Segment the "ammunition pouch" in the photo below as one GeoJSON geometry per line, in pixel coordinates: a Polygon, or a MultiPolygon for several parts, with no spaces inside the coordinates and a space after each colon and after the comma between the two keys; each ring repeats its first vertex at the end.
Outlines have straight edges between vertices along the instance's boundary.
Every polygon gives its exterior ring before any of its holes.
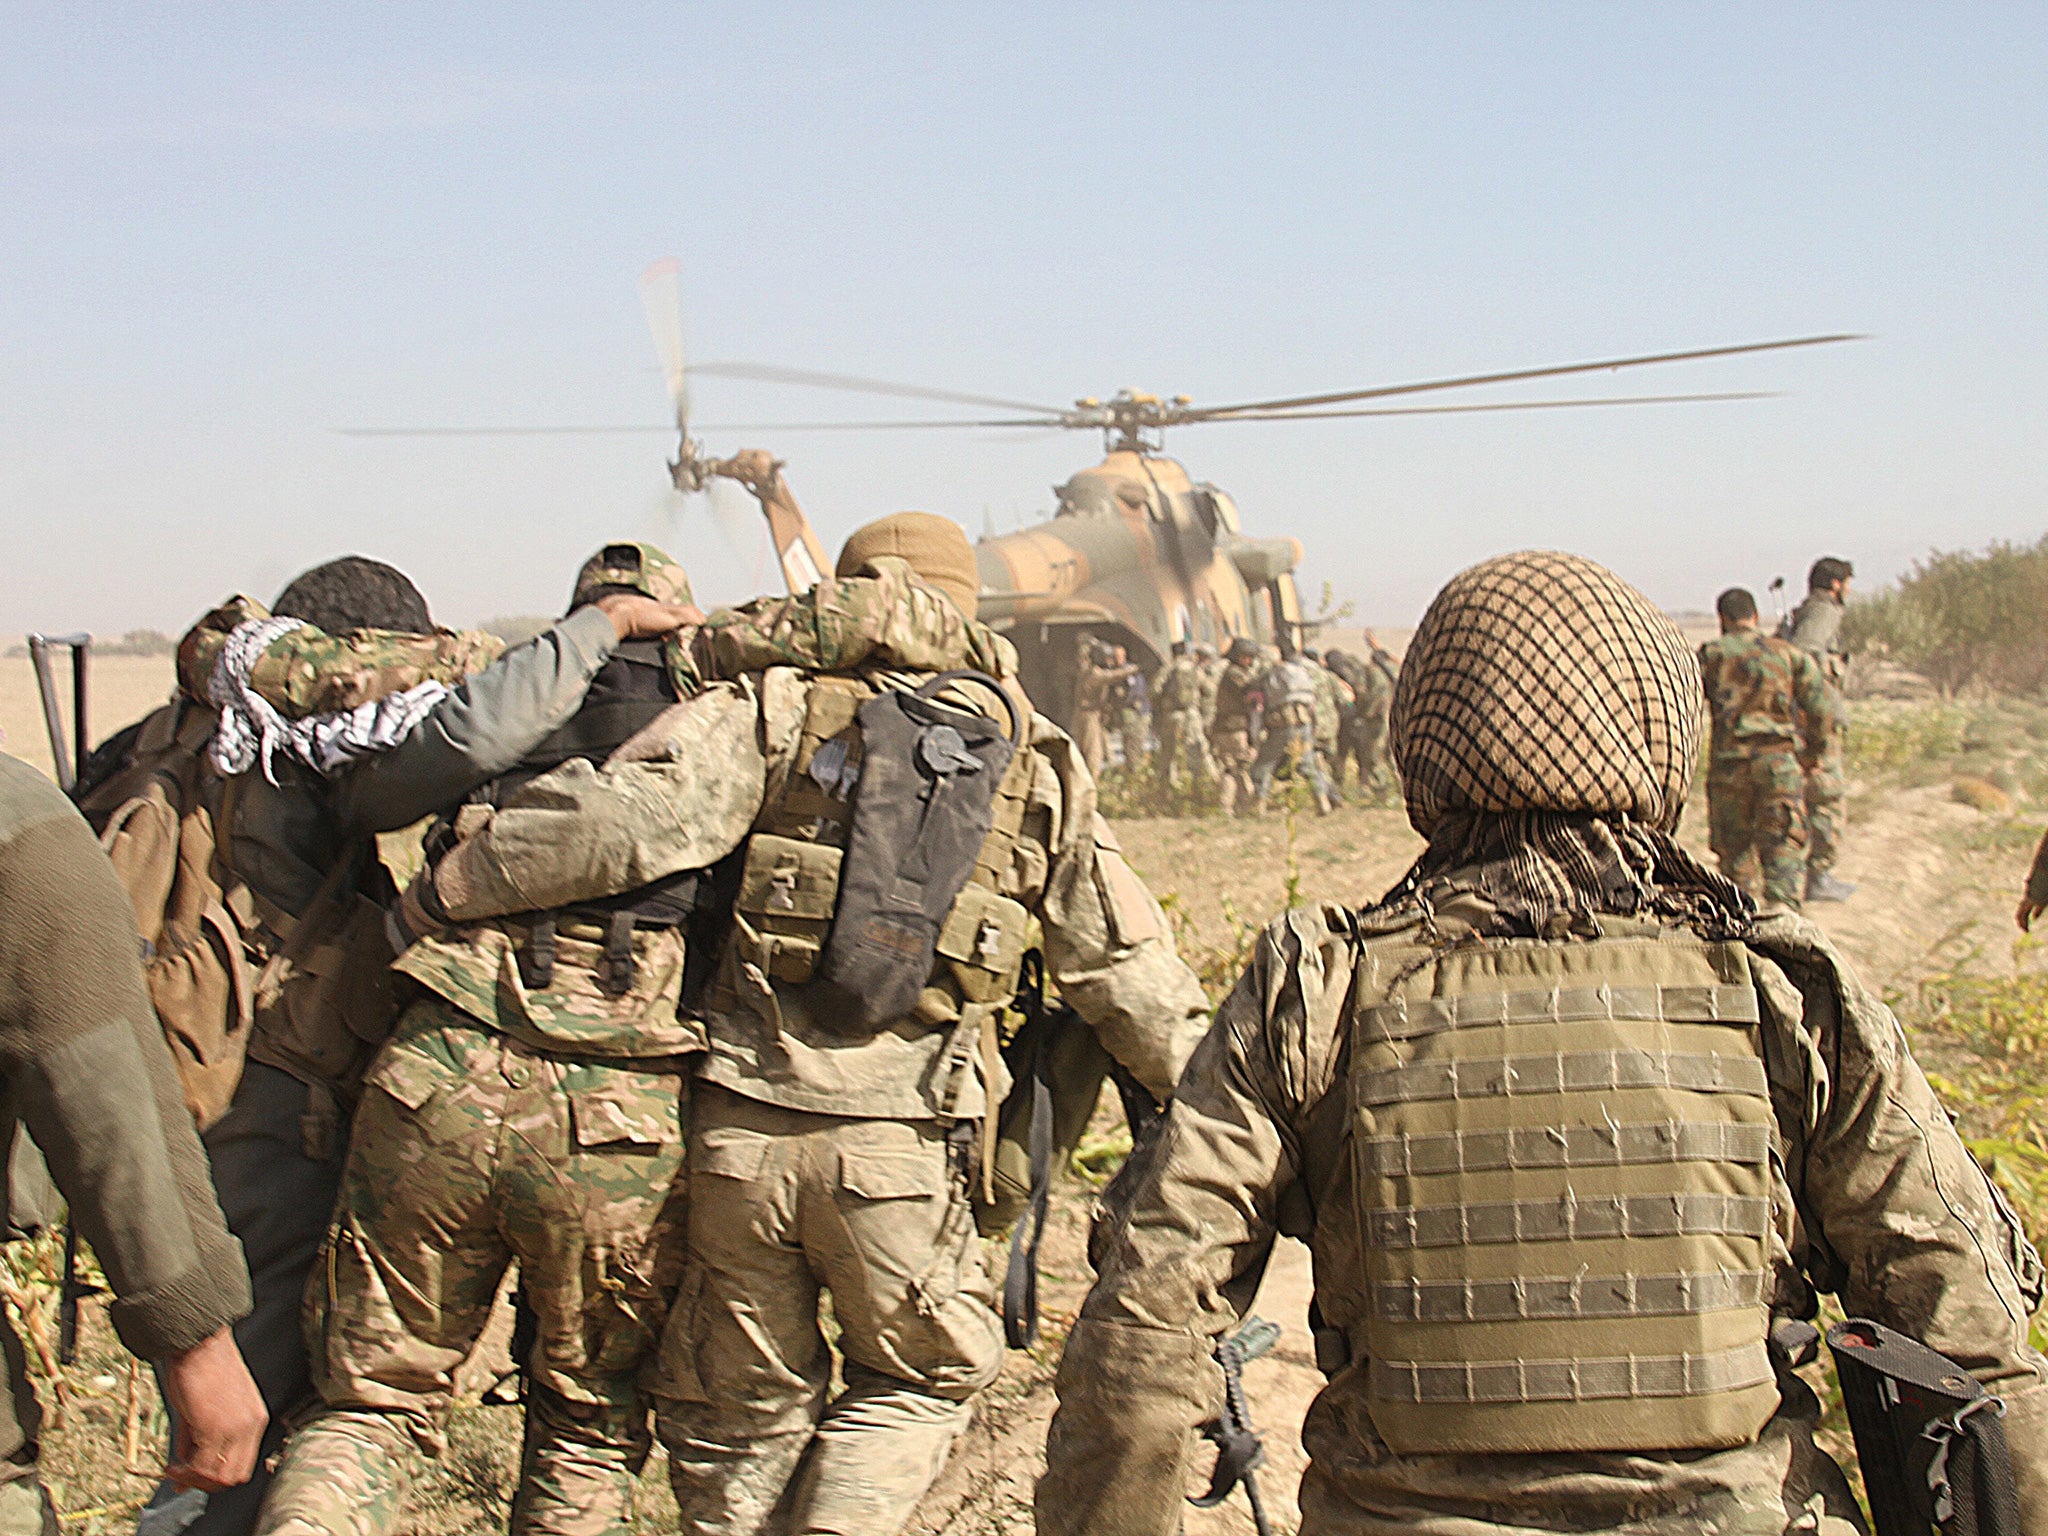
{"type": "Polygon", "coordinates": [[[2021,1526],[2014,1476],[2002,1423],[2004,1404],[1948,1357],[1877,1323],[1852,1318],[1829,1328],[1826,1337],[1837,1371],[1877,1536],[2020,1536],[2021,1526]]]}

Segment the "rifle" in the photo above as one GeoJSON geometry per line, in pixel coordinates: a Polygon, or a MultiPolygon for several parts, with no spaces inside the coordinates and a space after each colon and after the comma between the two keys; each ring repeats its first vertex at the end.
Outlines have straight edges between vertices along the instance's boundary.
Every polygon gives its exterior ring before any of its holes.
{"type": "MultiPolygon", "coordinates": [[[[92,635],[86,631],[61,636],[29,635],[27,639],[35,669],[56,779],[66,794],[76,798],[90,754],[90,735],[87,724],[88,672],[92,635]],[[69,649],[72,687],[72,742],[67,746],[55,675],[53,652],[60,647],[69,649]]],[[[83,1282],[78,1273],[79,1233],[67,1210],[58,1319],[58,1360],[64,1365],[76,1364],[80,1299],[99,1290],[83,1282]]]]}
{"type": "Polygon", "coordinates": [[[1265,1462],[1264,1446],[1252,1423],[1242,1377],[1243,1365],[1272,1349],[1281,1336],[1280,1326],[1254,1316],[1246,1319],[1238,1331],[1217,1343],[1214,1353],[1225,1379],[1225,1395],[1221,1415],[1202,1428],[1203,1435],[1218,1447],[1218,1454],[1208,1491],[1188,1500],[1194,1507],[1209,1508],[1220,1504],[1237,1485],[1243,1486],[1259,1536],[1272,1536],[1256,1480],[1256,1468],[1265,1462]]]}
{"type": "Polygon", "coordinates": [[[1835,1362],[1876,1532],[1885,1536],[2018,1536],[2021,1530],[2014,1476],[2003,1428],[2004,1402],[1988,1393],[1958,1363],[1904,1335],[1868,1320],[1851,1319],[1828,1328],[1826,1338],[1835,1362]]]}

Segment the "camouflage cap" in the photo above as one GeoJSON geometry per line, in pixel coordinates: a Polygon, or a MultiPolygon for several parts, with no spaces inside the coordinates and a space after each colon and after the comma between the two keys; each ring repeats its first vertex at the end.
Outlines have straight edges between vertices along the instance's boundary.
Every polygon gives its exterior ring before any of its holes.
{"type": "Polygon", "coordinates": [[[1259,647],[1249,638],[1240,636],[1232,641],[1225,654],[1233,661],[1249,661],[1257,659],[1259,655],[1259,647]]]}
{"type": "Polygon", "coordinates": [[[589,604],[608,589],[629,588],[669,604],[694,605],[685,569],[667,553],[649,542],[624,541],[606,544],[580,568],[572,594],[570,609],[589,604]]]}

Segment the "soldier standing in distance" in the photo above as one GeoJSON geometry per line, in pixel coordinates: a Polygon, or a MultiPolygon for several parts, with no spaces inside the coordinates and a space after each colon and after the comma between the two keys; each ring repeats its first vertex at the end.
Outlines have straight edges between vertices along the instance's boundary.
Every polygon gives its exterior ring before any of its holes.
{"type": "MultiPolygon", "coordinates": [[[[723,631],[707,629],[725,674],[732,658],[757,664],[769,789],[746,852],[732,936],[702,1006],[712,1046],[694,1093],[687,1263],[652,1388],[683,1529],[718,1536],[778,1530],[888,1536],[906,1521],[1001,1366],[1004,1339],[970,1206],[981,1123],[992,1112],[994,1017],[1013,993],[1031,916],[1042,924],[1045,973],[1119,1061],[1163,1101],[1205,1025],[1206,1004],[1151,896],[1117,851],[1074,743],[1027,705],[972,872],[944,921],[938,956],[912,1010],[870,1029],[844,993],[817,979],[821,915],[843,921],[848,894],[873,878],[854,820],[884,802],[849,802],[846,764],[858,764],[861,795],[894,780],[868,723],[878,701],[932,681],[926,672],[864,669],[838,676],[780,666],[775,635],[749,632],[744,611],[723,631]],[[819,1327],[820,1291],[831,1294],[845,1388],[829,1396],[832,1353],[819,1327]]],[[[920,578],[905,599],[948,605],[971,622],[979,587],[972,548],[954,523],[908,512],[857,529],[836,562],[842,578],[894,560],[920,578]]],[[[976,667],[1016,702],[1015,653],[1000,635],[969,622],[976,667]]],[[[981,682],[954,680],[964,708],[1007,716],[981,682]]],[[[858,932],[874,932],[882,914],[868,907],[858,932]]]]}
{"type": "Polygon", "coordinates": [[[1161,811],[1171,811],[1176,801],[1176,772],[1185,772],[1192,795],[1198,800],[1214,779],[1204,708],[1205,687],[1200,663],[1185,640],[1174,642],[1168,666],[1161,673],[1154,694],[1159,723],[1158,732],[1156,795],[1161,811]]]}
{"type": "Polygon", "coordinates": [[[1266,670],[1259,685],[1264,701],[1263,734],[1251,772],[1257,807],[1263,809],[1277,771],[1284,763],[1293,775],[1307,779],[1318,815],[1328,815],[1335,807],[1335,791],[1323,766],[1317,742],[1318,677],[1323,675],[1323,669],[1310,663],[1289,641],[1279,660],[1266,670]]]}
{"type": "Polygon", "coordinates": [[[1227,652],[1227,664],[1217,678],[1210,724],[1210,738],[1221,781],[1219,795],[1220,809],[1225,816],[1252,811],[1258,801],[1251,770],[1257,756],[1259,653],[1255,642],[1240,636],[1232,641],[1227,652]]]}
{"type": "Polygon", "coordinates": [[[1699,664],[1711,725],[1710,763],[1707,784],[1711,845],[1725,874],[1754,898],[1798,910],[1805,890],[1807,834],[1805,792],[1807,765],[1817,762],[1827,742],[1832,704],[1818,665],[1803,649],[1760,631],[1755,597],[1745,589],[1731,588],[1716,599],[1722,636],[1700,646],[1699,664]]]}
{"type": "Polygon", "coordinates": [[[1074,712],[1073,736],[1092,777],[1099,778],[1108,756],[1107,734],[1115,701],[1111,696],[1117,677],[1114,669],[1113,654],[1106,643],[1091,637],[1083,637],[1079,647],[1074,712]]]}
{"type": "Polygon", "coordinates": [[[1847,659],[1840,637],[1845,605],[1854,572],[1849,560],[1825,556],[1810,567],[1808,596],[1787,619],[1780,634],[1814,658],[1823,673],[1831,705],[1825,751],[1806,770],[1806,806],[1809,838],[1805,894],[1808,901],[1840,901],[1853,894],[1855,887],[1831,874],[1838,857],[1845,819],[1846,781],[1844,742],[1849,710],[1843,691],[1847,659]]]}
{"type": "Polygon", "coordinates": [[[1321,1536],[1480,1536],[1566,1530],[1633,1536],[1851,1536],[1865,1527],[1844,1476],[1814,1441],[1822,1406],[1794,1369],[1813,1355],[1819,1292],[1950,1355],[2002,1400],[2025,1531],[2048,1531],[2048,1363],[2026,1341],[2043,1289],[2042,1264],[1931,1091],[1894,1020],[1813,925],[1790,913],[1758,917],[1743,892],[1695,862],[1673,839],[1697,757],[1700,679],[1682,636],[1643,596],[1592,561],[1549,552],[1502,556],[1453,577],[1426,614],[1403,665],[1391,722],[1410,820],[1430,844],[1409,874],[1377,904],[1293,911],[1272,925],[1181,1080],[1161,1134],[1118,1175],[1090,1246],[1099,1277],[1067,1342],[1036,1511],[1041,1536],[1172,1536],[1219,1382],[1210,1349],[1250,1302],[1278,1232],[1312,1244],[1317,1361],[1329,1378],[1303,1425],[1302,1531],[1321,1536]]]}
{"type": "Polygon", "coordinates": [[[1324,653],[1316,648],[1303,649],[1302,658],[1311,665],[1316,693],[1314,733],[1317,751],[1330,779],[1332,800],[1338,803],[1343,799],[1338,761],[1344,726],[1356,701],[1353,690],[1335,666],[1326,662],[1324,653]]]}

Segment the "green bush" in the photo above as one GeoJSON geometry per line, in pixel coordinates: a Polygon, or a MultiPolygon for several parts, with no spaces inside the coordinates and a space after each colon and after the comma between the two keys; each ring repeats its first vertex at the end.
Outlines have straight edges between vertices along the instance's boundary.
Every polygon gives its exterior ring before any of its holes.
{"type": "Polygon", "coordinates": [[[2048,536],[2031,545],[1996,542],[1980,552],[1935,552],[1913,566],[1893,589],[1850,604],[1844,623],[1844,639],[1852,651],[1880,649],[1950,691],[1975,683],[2011,692],[2038,692],[2048,681],[2048,629],[2039,619],[2048,608],[2048,536]]]}

